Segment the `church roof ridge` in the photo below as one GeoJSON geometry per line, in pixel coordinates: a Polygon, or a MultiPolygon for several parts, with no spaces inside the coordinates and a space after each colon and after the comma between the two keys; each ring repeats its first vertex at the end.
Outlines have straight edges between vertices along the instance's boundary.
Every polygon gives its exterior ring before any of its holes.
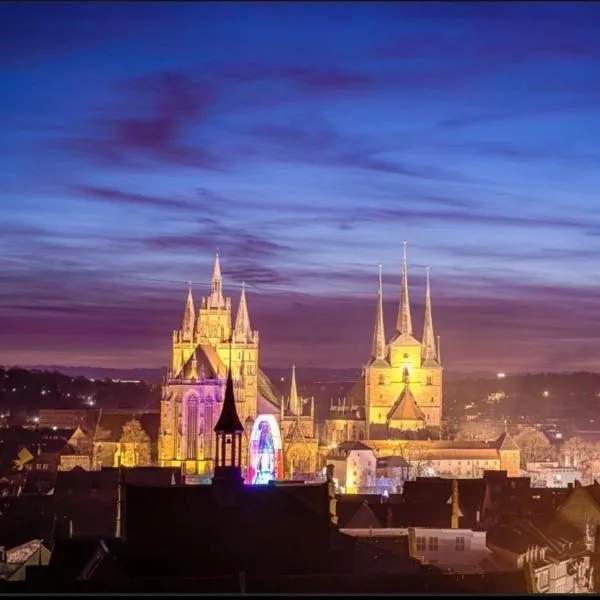
{"type": "Polygon", "coordinates": [[[417,406],[415,398],[410,389],[409,385],[407,383],[394,404],[388,414],[388,420],[417,420],[424,421],[425,419],[423,414],[419,407],[417,406]]]}

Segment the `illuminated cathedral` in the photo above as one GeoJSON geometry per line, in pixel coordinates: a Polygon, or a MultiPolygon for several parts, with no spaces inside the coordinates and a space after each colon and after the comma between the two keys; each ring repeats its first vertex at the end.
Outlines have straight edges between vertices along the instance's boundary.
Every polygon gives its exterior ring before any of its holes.
{"type": "Polygon", "coordinates": [[[371,356],[363,368],[361,376],[344,399],[332,404],[324,429],[325,444],[329,445],[348,440],[384,440],[393,439],[404,432],[424,430],[439,431],[442,418],[442,368],[438,338],[436,343],[433,324],[429,275],[428,268],[426,281],[424,322],[421,342],[414,335],[409,293],[406,243],[404,243],[403,264],[400,295],[395,331],[389,342],[386,341],[383,311],[383,293],[380,267],[371,356]]]}
{"type": "Polygon", "coordinates": [[[243,283],[235,323],[232,318],[231,299],[223,294],[223,281],[218,253],[214,265],[210,292],[196,308],[190,283],[180,328],[172,334],[172,361],[163,385],[159,438],[159,466],[179,466],[188,474],[209,476],[214,473],[215,424],[221,415],[228,373],[232,376],[236,408],[244,429],[241,462],[245,480],[249,483],[262,483],[291,476],[295,473],[313,473],[317,470],[318,450],[315,421],[314,401],[299,397],[293,368],[289,398],[284,398],[259,366],[259,333],[251,328],[245,288],[243,283]]]}

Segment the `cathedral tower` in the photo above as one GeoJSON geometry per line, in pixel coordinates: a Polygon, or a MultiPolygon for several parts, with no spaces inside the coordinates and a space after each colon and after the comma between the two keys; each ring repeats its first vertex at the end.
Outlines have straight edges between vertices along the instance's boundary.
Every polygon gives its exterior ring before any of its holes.
{"type": "MultiPolygon", "coordinates": [[[[268,425],[281,453],[281,438],[277,421],[282,403],[281,395],[259,367],[259,335],[251,326],[247,289],[243,283],[235,322],[232,318],[231,299],[225,296],[219,254],[216,255],[213,267],[209,295],[202,298],[199,308],[195,308],[191,285],[188,290],[180,329],[173,332],[172,345],[172,364],[165,380],[161,402],[161,412],[159,438],[159,465],[164,466],[181,466],[187,475],[208,476],[213,472],[216,463],[214,426],[225,408],[225,393],[230,393],[235,405],[237,418],[244,426],[245,439],[250,441],[256,423],[268,425]],[[228,392],[230,384],[233,393],[228,392]]],[[[248,444],[236,446],[241,455],[242,469],[249,468],[248,444]]]]}

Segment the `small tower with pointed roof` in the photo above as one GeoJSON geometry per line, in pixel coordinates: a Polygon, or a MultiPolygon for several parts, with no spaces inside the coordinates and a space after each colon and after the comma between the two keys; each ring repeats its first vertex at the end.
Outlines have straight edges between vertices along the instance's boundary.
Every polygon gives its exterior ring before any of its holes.
{"type": "Polygon", "coordinates": [[[500,458],[500,470],[506,471],[508,477],[520,477],[520,449],[508,431],[508,425],[505,420],[505,431],[498,439],[495,444],[500,458]]]}
{"type": "Polygon", "coordinates": [[[244,429],[237,413],[231,369],[228,369],[226,388],[221,414],[214,428],[216,438],[215,449],[215,459],[214,480],[225,480],[239,483],[243,481],[241,472],[242,456],[242,441],[244,429]]]}
{"type": "Polygon", "coordinates": [[[280,424],[284,449],[284,469],[288,477],[292,477],[295,472],[305,475],[313,473],[317,470],[318,459],[319,441],[314,419],[314,398],[310,398],[310,411],[298,393],[295,366],[292,366],[292,372],[290,388],[290,396],[282,402],[280,417],[280,424]]]}
{"type": "Polygon", "coordinates": [[[202,298],[198,314],[197,330],[198,340],[200,343],[215,346],[220,343],[227,342],[231,335],[231,298],[225,298],[223,291],[223,278],[220,265],[219,256],[219,252],[216,253],[211,282],[211,290],[209,296],[202,298]]]}

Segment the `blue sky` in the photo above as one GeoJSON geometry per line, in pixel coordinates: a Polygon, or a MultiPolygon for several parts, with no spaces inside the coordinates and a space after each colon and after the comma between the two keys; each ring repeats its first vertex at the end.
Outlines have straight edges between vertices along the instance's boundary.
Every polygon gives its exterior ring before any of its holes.
{"type": "Polygon", "coordinates": [[[425,265],[431,265],[435,326],[442,338],[446,366],[452,370],[597,370],[600,351],[599,285],[600,193],[600,7],[593,3],[7,3],[0,4],[0,257],[0,363],[151,366],[167,364],[170,330],[179,325],[187,281],[193,280],[198,298],[207,291],[215,249],[220,249],[227,293],[237,302],[242,279],[246,281],[252,325],[261,332],[263,364],[358,366],[368,359],[373,322],[377,265],[383,264],[388,338],[394,333],[403,238],[408,240],[414,319],[420,334],[425,265]]]}

